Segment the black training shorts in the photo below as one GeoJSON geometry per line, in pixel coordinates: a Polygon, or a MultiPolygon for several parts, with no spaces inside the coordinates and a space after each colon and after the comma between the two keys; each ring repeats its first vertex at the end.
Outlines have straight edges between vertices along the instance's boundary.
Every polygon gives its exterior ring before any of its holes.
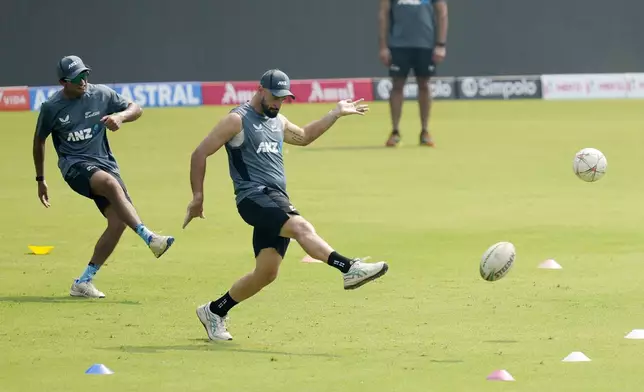
{"type": "Polygon", "coordinates": [[[241,200],[237,206],[238,211],[243,220],[249,225],[254,227],[253,236],[253,245],[255,257],[257,257],[261,250],[267,248],[274,248],[283,258],[286,253],[290,240],[289,238],[281,237],[280,232],[283,226],[289,220],[289,214],[294,215],[299,215],[299,213],[291,203],[285,194],[274,189],[268,188],[264,188],[255,192],[241,200]]]}
{"type": "Polygon", "coordinates": [[[104,216],[105,214],[105,210],[110,204],[109,200],[102,196],[94,194],[91,189],[90,179],[95,172],[102,170],[113,176],[121,186],[127,199],[131,202],[127,189],[122,179],[118,174],[100,167],[93,163],[87,162],[74,163],[65,176],[65,180],[71,188],[73,190],[77,193],[90,199],[94,200],[97,207],[104,216]]]}
{"type": "Polygon", "coordinates": [[[406,78],[412,68],[416,77],[431,77],[435,74],[436,68],[433,59],[433,49],[421,48],[399,48],[390,48],[391,58],[391,65],[389,69],[389,76],[392,77],[406,78]]]}

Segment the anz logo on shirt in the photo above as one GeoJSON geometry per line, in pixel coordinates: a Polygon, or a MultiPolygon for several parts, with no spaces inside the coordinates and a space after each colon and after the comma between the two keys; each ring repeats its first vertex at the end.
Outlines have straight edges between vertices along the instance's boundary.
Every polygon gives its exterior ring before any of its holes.
{"type": "Polygon", "coordinates": [[[92,138],[93,134],[92,130],[96,130],[96,131],[101,127],[97,124],[92,128],[87,128],[77,131],[73,131],[68,133],[67,137],[67,141],[70,142],[78,142],[87,140],[92,138]]]}
{"type": "Polygon", "coordinates": [[[87,128],[77,131],[73,131],[68,133],[67,140],[69,142],[77,142],[87,140],[92,138],[92,128],[87,128]]]}
{"type": "Polygon", "coordinates": [[[262,153],[271,153],[276,154],[280,153],[281,149],[281,144],[277,142],[273,142],[261,141],[256,152],[257,154],[262,153]]]}

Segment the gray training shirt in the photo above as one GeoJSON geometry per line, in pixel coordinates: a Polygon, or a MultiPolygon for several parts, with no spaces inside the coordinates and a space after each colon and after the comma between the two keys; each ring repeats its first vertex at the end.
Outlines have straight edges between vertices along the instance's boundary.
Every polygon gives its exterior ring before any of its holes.
{"type": "Polygon", "coordinates": [[[435,19],[434,4],[444,0],[391,0],[389,27],[388,46],[391,48],[420,48],[433,49],[435,44],[435,19]]]}
{"type": "Polygon", "coordinates": [[[280,191],[286,195],[286,181],[282,151],[284,135],[284,124],[279,115],[275,118],[270,118],[255,111],[248,101],[230,111],[239,114],[242,119],[242,131],[225,144],[228,157],[230,175],[232,179],[237,203],[252,193],[267,187],[280,191]]]}
{"type": "Polygon", "coordinates": [[[104,116],[125,110],[130,102],[105,85],[88,84],[85,94],[77,99],[67,99],[60,90],[42,104],[38,119],[36,133],[44,141],[51,133],[54,147],[59,157],[58,165],[64,178],[72,165],[79,162],[87,162],[95,164],[101,168],[118,174],[119,170],[117,162],[111,151],[107,138],[106,127],[100,120],[104,116]]]}

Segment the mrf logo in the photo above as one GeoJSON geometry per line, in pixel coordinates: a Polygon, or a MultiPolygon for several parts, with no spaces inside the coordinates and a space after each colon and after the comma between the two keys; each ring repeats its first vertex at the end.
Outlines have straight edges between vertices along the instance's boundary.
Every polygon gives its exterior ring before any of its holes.
{"type": "Polygon", "coordinates": [[[68,133],[67,140],[69,142],[77,142],[87,140],[92,138],[92,128],[87,128],[77,131],[73,131],[68,133]]]}
{"type": "Polygon", "coordinates": [[[259,145],[257,150],[256,153],[279,153],[279,146],[277,142],[271,142],[261,141],[259,145]]]}

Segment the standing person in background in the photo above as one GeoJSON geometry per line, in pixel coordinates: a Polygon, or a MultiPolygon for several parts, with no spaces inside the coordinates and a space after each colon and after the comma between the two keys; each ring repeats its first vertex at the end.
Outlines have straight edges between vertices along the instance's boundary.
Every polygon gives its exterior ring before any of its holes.
{"type": "Polygon", "coordinates": [[[448,25],[448,8],[445,0],[380,0],[379,27],[380,61],[388,67],[393,86],[390,95],[390,106],[392,125],[392,131],[386,143],[388,147],[398,146],[401,138],[399,127],[404,97],[403,90],[409,72],[412,68],[418,84],[418,99],[421,123],[420,146],[435,146],[428,128],[431,100],[429,84],[430,77],[434,75],[436,65],[443,61],[446,55],[446,45],[448,25]]]}

